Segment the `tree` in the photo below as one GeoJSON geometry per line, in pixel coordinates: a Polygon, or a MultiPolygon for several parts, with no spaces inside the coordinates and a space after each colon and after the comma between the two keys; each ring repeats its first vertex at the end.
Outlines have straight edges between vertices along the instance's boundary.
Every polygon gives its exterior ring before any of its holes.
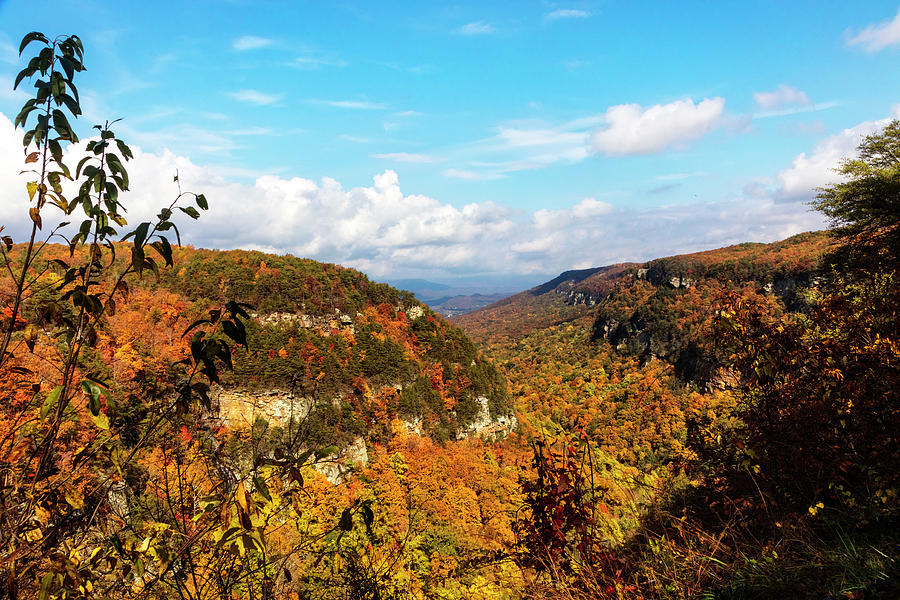
{"type": "Polygon", "coordinates": [[[818,504],[841,508],[858,520],[898,514],[900,489],[900,438],[896,435],[900,427],[900,260],[900,121],[893,121],[882,132],[867,136],[859,147],[859,157],[844,160],[839,171],[847,181],[821,189],[814,206],[829,216],[840,244],[831,256],[839,259],[830,272],[828,282],[806,314],[776,315],[761,302],[733,292],[723,296],[717,320],[721,340],[742,375],[739,442],[724,448],[737,470],[727,481],[734,488],[742,484],[749,495],[764,494],[781,509],[815,513],[818,504]]]}
{"type": "Polygon", "coordinates": [[[880,132],[866,136],[858,148],[858,157],[845,159],[837,171],[846,181],[821,188],[812,206],[830,218],[832,230],[841,242],[841,247],[836,256],[840,261],[851,265],[864,266],[884,265],[895,271],[900,265],[900,158],[900,121],[894,120],[880,132]]]}
{"type": "MultiPolygon", "coordinates": [[[[172,218],[175,208],[194,219],[208,206],[204,195],[181,191],[151,222],[142,222],[129,232],[119,194],[128,190],[129,178],[124,164],[133,157],[130,149],[111,129],[112,122],[96,126],[96,137],[87,142],[74,173],[64,161],[64,147],[79,142],[71,122],[81,114],[75,76],[84,70],[82,41],[76,36],[51,38],[34,31],[23,38],[19,54],[36,44],[41,47],[17,76],[14,87],[32,79],[35,91],[15,119],[15,126],[25,128],[24,146],[31,231],[27,242],[18,246],[10,236],[3,236],[0,254],[13,283],[5,304],[0,343],[0,378],[3,394],[0,421],[0,597],[73,598],[129,581],[142,588],[164,576],[190,549],[194,541],[220,527],[196,527],[167,554],[151,535],[139,541],[136,528],[105,520],[116,489],[141,453],[160,436],[167,436],[185,415],[209,403],[208,387],[231,362],[231,343],[245,344],[246,306],[229,301],[192,325],[188,357],[181,361],[181,380],[171,394],[146,398],[139,432],[129,435],[133,423],[120,417],[134,407],[115,405],[106,373],[90,358],[107,320],[129,296],[129,283],[174,262],[168,231],[179,232],[172,218]],[[80,212],[84,215],[75,233],[66,235],[67,220],[51,226],[53,208],[67,219],[80,212]],[[67,243],[67,256],[48,243],[55,240],[67,243]]],[[[224,539],[219,548],[242,542],[252,528],[250,503],[237,487],[208,500],[223,511],[234,511],[244,527],[224,539]]]]}

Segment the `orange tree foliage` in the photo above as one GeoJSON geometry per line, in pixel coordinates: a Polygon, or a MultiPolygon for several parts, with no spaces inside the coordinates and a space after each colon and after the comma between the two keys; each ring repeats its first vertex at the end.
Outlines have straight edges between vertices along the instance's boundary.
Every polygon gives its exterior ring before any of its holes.
{"type": "Polygon", "coordinates": [[[545,425],[550,425],[552,430],[580,431],[596,441],[604,452],[619,460],[651,469],[682,456],[686,432],[684,415],[686,407],[702,401],[700,396],[684,389],[674,376],[672,367],[661,360],[644,365],[634,358],[618,356],[607,344],[590,342],[591,317],[531,333],[514,343],[492,347],[491,355],[509,381],[514,404],[525,432],[537,436],[545,425]]]}
{"type": "MultiPolygon", "coordinates": [[[[870,515],[896,511],[900,497],[900,443],[896,434],[900,429],[900,319],[900,290],[895,273],[876,273],[856,282],[839,277],[808,316],[774,317],[751,300],[734,296],[728,298],[718,321],[745,379],[739,436],[746,448],[742,454],[759,469],[760,478],[771,500],[793,510],[805,510],[821,501],[830,506],[841,506],[870,515]]],[[[732,474],[729,484],[741,480],[732,474]]]]}

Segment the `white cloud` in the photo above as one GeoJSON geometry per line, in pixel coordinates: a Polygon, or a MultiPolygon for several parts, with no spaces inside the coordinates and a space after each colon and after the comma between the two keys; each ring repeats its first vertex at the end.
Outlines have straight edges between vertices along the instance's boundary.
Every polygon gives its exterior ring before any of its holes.
{"type": "Polygon", "coordinates": [[[290,66],[301,69],[312,70],[327,66],[342,67],[346,67],[348,63],[341,59],[320,57],[308,56],[299,56],[287,64],[290,66]]]}
{"type": "Polygon", "coordinates": [[[372,156],[375,158],[390,160],[399,162],[425,164],[438,162],[442,159],[426,154],[416,153],[399,152],[397,153],[391,153],[373,154],[372,156]]]}
{"type": "Polygon", "coordinates": [[[473,181],[479,181],[501,179],[503,175],[493,172],[479,172],[466,169],[449,168],[442,171],[442,175],[449,178],[473,181]]]}
{"type": "MultiPolygon", "coordinates": [[[[188,158],[165,150],[151,154],[132,144],[135,158],[127,164],[133,190],[122,196],[132,225],[149,218],[178,193],[171,176],[177,171],[184,189],[206,194],[211,208],[197,221],[186,219],[178,223],[184,241],[198,247],[258,249],[271,252],[285,252],[357,268],[376,278],[419,277],[450,277],[456,274],[484,275],[537,273],[554,275],[566,269],[633,260],[640,260],[745,241],[770,241],[822,226],[822,218],[798,202],[780,202],[764,194],[714,202],[643,209],[617,208],[594,198],[585,198],[568,206],[529,213],[482,201],[458,207],[427,196],[403,192],[397,174],[389,169],[374,176],[370,185],[348,189],[328,176],[318,181],[268,174],[244,184],[229,180],[224,170],[199,165],[188,158]]],[[[10,200],[0,204],[0,220],[18,242],[28,230],[25,178],[17,174],[22,162],[20,132],[15,132],[9,119],[0,113],[0,165],[0,196],[10,200]]],[[[44,222],[52,222],[50,208],[44,222]]]]}
{"type": "Polygon", "coordinates": [[[274,43],[272,39],[250,35],[246,35],[238,38],[233,41],[232,46],[233,49],[239,51],[245,51],[263,48],[270,46],[274,43]]]}
{"type": "Polygon", "coordinates": [[[530,148],[546,146],[561,147],[583,146],[585,142],[584,133],[567,131],[560,129],[526,129],[510,127],[500,127],[496,138],[511,148],[530,148]]]}
{"type": "Polygon", "coordinates": [[[270,128],[255,126],[257,127],[249,127],[241,129],[231,130],[223,132],[225,135],[234,136],[269,136],[276,135],[274,131],[270,128]]]}
{"type": "Polygon", "coordinates": [[[806,93],[791,86],[785,84],[781,84],[774,90],[770,92],[758,92],[754,93],[754,98],[758,106],[765,109],[769,109],[778,108],[789,105],[809,105],[811,103],[806,93]]]}
{"type": "Polygon", "coordinates": [[[841,103],[834,101],[820,103],[799,105],[791,105],[774,108],[770,110],[765,110],[753,113],[752,118],[754,119],[776,117],[815,112],[830,109],[839,106],[841,103]]]}
{"type": "Polygon", "coordinates": [[[613,211],[613,207],[611,204],[596,200],[595,198],[586,198],[572,208],[572,214],[576,217],[580,219],[590,218],[607,214],[613,211]]]}
{"type": "Polygon", "coordinates": [[[389,107],[385,104],[366,101],[342,100],[337,101],[333,100],[310,100],[311,103],[316,104],[339,108],[355,110],[383,110],[389,107]]]}
{"type": "Polygon", "coordinates": [[[234,92],[229,92],[228,95],[238,101],[258,105],[268,105],[275,104],[283,98],[284,94],[270,94],[251,89],[246,89],[234,92]]]}
{"type": "Polygon", "coordinates": [[[900,9],[892,20],[870,25],[857,34],[852,36],[847,40],[847,44],[851,46],[861,46],[866,52],[876,52],[891,46],[900,44],[900,9]]]}
{"type": "Polygon", "coordinates": [[[10,43],[0,38],[0,62],[7,63],[11,65],[16,65],[19,61],[19,55],[17,49],[10,43]]]}
{"type": "Polygon", "coordinates": [[[706,134],[721,125],[725,102],[722,97],[703,100],[696,105],[691,98],[643,109],[639,104],[629,104],[610,107],[605,114],[606,126],[595,131],[592,137],[592,147],[597,152],[613,156],[651,154],[661,152],[670,147],[679,147],[706,134]]]}
{"type": "Polygon", "coordinates": [[[840,178],[835,171],[843,158],[854,155],[859,144],[865,136],[877,132],[890,122],[890,119],[864,122],[821,140],[810,154],[802,153],[794,158],[790,167],[780,172],[778,176],[778,187],[774,196],[780,201],[812,200],[815,196],[816,188],[838,182],[840,178]]]}
{"type": "Polygon", "coordinates": [[[460,34],[468,36],[479,35],[484,35],[494,33],[495,31],[494,27],[482,21],[478,21],[463,25],[458,31],[460,34]]]}
{"type": "Polygon", "coordinates": [[[452,158],[465,161],[465,169],[448,169],[444,174],[450,177],[466,179],[499,179],[511,172],[544,168],[559,163],[574,163],[582,161],[590,155],[588,128],[596,125],[597,121],[592,116],[559,125],[548,125],[542,122],[512,123],[498,126],[495,136],[460,146],[452,158]]]}
{"type": "Polygon", "coordinates": [[[544,18],[547,20],[572,19],[585,19],[592,15],[588,12],[583,10],[573,9],[558,9],[546,14],[544,18]]]}
{"type": "Polygon", "coordinates": [[[367,144],[373,142],[370,138],[348,134],[341,134],[336,137],[340,140],[360,144],[367,144]]]}
{"type": "Polygon", "coordinates": [[[8,101],[18,106],[22,104],[29,99],[30,95],[25,90],[29,88],[24,81],[17,89],[13,90],[14,78],[0,75],[0,101],[8,101]]]}

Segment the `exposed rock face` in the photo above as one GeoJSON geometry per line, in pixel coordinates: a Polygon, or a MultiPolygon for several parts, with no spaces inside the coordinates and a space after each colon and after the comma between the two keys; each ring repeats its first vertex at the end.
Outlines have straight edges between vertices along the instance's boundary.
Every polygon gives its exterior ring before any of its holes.
{"type": "MultiPolygon", "coordinates": [[[[260,418],[271,424],[286,426],[294,419],[304,419],[314,407],[312,399],[295,395],[288,391],[276,389],[260,391],[228,390],[222,389],[216,396],[219,418],[223,424],[231,428],[249,428],[260,418]]],[[[324,457],[314,465],[333,485],[342,482],[346,473],[353,467],[366,465],[368,461],[368,453],[364,438],[358,437],[347,446],[328,456],[324,457]]]]}
{"type": "MultiPolygon", "coordinates": [[[[260,418],[271,424],[286,426],[294,419],[304,419],[315,406],[312,399],[292,394],[289,390],[275,389],[257,391],[220,389],[214,397],[218,420],[224,425],[233,428],[249,428],[260,418]]],[[[506,436],[516,428],[517,420],[514,415],[494,417],[490,414],[488,397],[478,397],[479,410],[473,421],[463,430],[457,433],[457,440],[477,438],[492,440],[506,436]]],[[[347,446],[342,448],[336,453],[325,457],[314,466],[334,484],[340,483],[351,468],[366,465],[369,459],[365,439],[359,436],[347,446]]],[[[408,433],[424,437],[423,419],[417,418],[411,421],[403,421],[408,433]]]]}
{"type": "Polygon", "coordinates": [[[681,277],[677,276],[669,279],[668,283],[671,288],[678,289],[682,288],[685,289],[689,289],[694,286],[696,282],[693,278],[687,277],[681,277]]]}
{"type": "Polygon", "coordinates": [[[508,416],[499,416],[495,418],[491,416],[489,409],[489,400],[485,397],[479,397],[477,400],[479,405],[479,409],[474,420],[470,423],[466,429],[457,433],[457,439],[468,439],[472,438],[495,439],[498,437],[504,437],[513,431],[517,424],[517,420],[514,415],[508,416]]]}
{"type": "Polygon", "coordinates": [[[336,485],[343,482],[347,473],[354,468],[367,465],[369,457],[365,440],[361,437],[357,437],[350,445],[345,448],[340,449],[337,453],[325,457],[315,465],[316,470],[323,474],[332,484],[336,485]]]}
{"type": "Polygon", "coordinates": [[[271,423],[286,425],[293,419],[302,419],[308,415],[313,406],[313,400],[293,395],[290,391],[274,389],[263,391],[221,390],[216,397],[218,408],[218,415],[221,420],[230,427],[240,428],[252,426],[257,419],[261,418],[271,423]]]}
{"type": "Polygon", "coordinates": [[[579,305],[594,306],[602,297],[595,295],[585,292],[572,290],[565,293],[564,296],[565,302],[570,305],[579,305]]]}
{"type": "Polygon", "coordinates": [[[263,315],[251,313],[251,317],[257,319],[262,325],[287,324],[298,324],[304,328],[313,329],[326,334],[332,330],[348,329],[351,333],[355,333],[352,316],[336,312],[333,316],[316,316],[303,313],[274,312],[263,315]]]}

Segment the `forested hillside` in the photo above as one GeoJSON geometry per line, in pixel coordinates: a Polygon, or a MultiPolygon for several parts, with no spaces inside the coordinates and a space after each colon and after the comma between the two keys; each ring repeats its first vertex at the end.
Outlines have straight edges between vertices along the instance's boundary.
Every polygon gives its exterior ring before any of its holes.
{"type": "MultiPolygon", "coordinates": [[[[881,533],[895,519],[896,491],[870,492],[897,472],[878,455],[897,452],[890,423],[897,423],[896,394],[880,380],[896,376],[896,309],[884,305],[897,291],[888,251],[883,252],[875,272],[841,264],[847,248],[830,232],[813,232],[770,244],[746,244],[636,264],[564,273],[553,281],[454,320],[486,348],[509,381],[523,435],[557,443],[555,451],[535,448],[539,482],[568,475],[582,486],[579,503],[567,504],[532,491],[532,510],[550,511],[546,530],[531,531],[535,543],[547,548],[545,569],[571,568],[579,597],[691,597],[704,593],[718,597],[813,597],[842,590],[851,595],[865,589],[873,597],[892,597],[897,591],[897,537],[881,533]],[[631,540],[599,564],[586,562],[582,548],[593,542],[608,550],[610,532],[631,540]],[[552,510],[568,514],[566,539],[552,532],[552,510]],[[861,455],[856,443],[873,446],[874,455],[861,455]],[[834,396],[847,399],[836,405],[822,399],[834,396]]],[[[860,256],[870,256],[868,242],[860,241],[860,256]]]]}

